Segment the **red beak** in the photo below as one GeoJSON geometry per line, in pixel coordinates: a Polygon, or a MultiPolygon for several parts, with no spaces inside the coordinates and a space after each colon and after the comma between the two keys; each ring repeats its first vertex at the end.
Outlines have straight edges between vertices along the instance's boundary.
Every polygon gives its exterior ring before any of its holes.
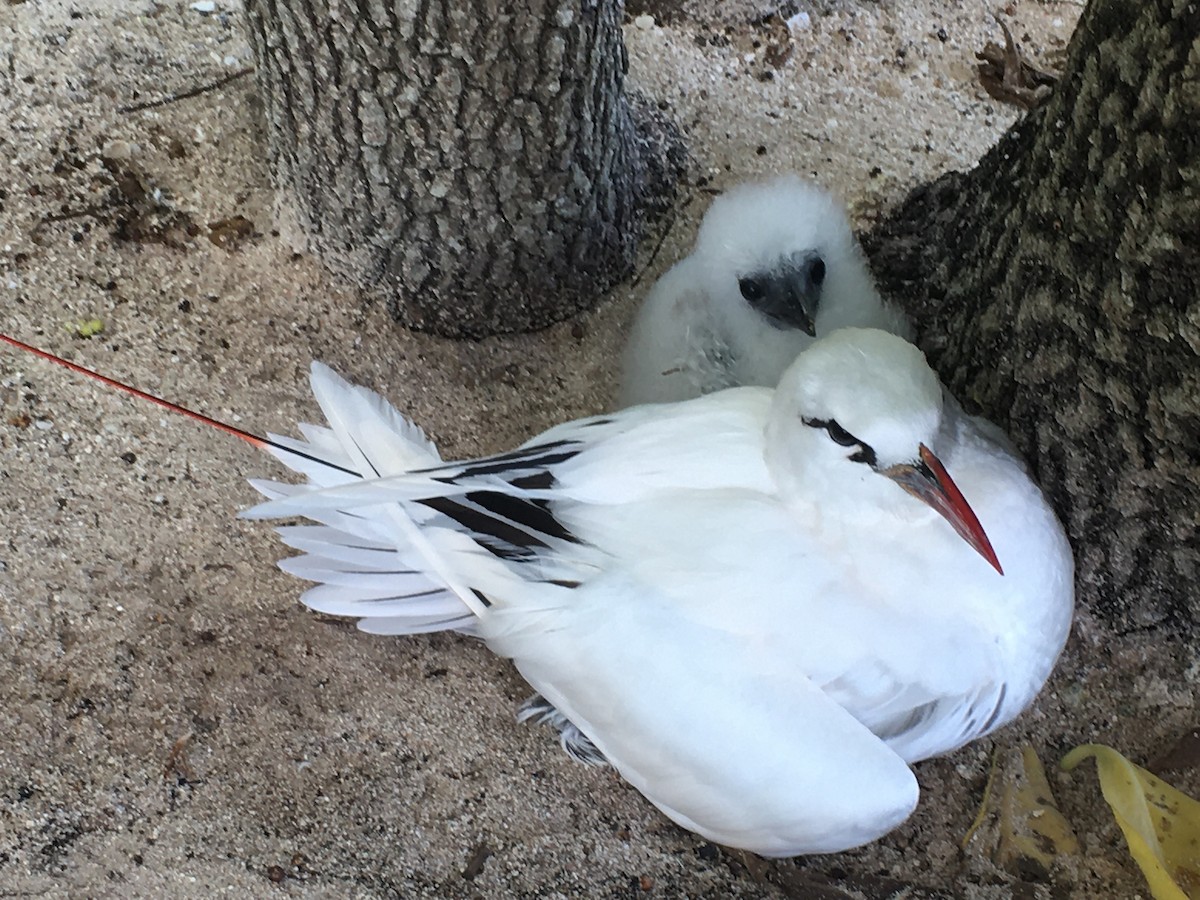
{"type": "Polygon", "coordinates": [[[919,448],[920,464],[901,464],[893,466],[880,472],[894,481],[906,491],[927,504],[941,515],[952,525],[956,532],[1003,576],[1003,570],[984,530],[973,511],[940,461],[925,445],[921,444],[919,448]]]}

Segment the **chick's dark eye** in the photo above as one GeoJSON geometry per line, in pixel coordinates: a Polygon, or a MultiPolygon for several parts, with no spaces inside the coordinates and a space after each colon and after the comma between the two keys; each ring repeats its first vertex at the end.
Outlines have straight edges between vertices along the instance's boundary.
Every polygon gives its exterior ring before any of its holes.
{"type": "Polygon", "coordinates": [[[822,259],[817,259],[811,264],[810,271],[810,278],[813,284],[817,286],[822,285],[826,275],[826,266],[822,259]]]}
{"type": "Polygon", "coordinates": [[[738,283],[741,294],[748,301],[754,302],[761,299],[765,294],[765,288],[757,278],[741,278],[738,283]]]}

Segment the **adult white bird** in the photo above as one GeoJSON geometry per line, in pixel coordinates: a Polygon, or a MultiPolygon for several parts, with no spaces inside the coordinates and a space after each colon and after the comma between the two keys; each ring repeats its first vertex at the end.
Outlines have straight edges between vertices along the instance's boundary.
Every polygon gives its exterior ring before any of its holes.
{"type": "Polygon", "coordinates": [[[307,554],[281,563],[287,571],[321,583],[302,597],[315,610],[357,617],[368,632],[399,633],[449,629],[472,631],[513,662],[527,681],[625,778],[673,820],[711,840],[770,856],[840,851],[878,838],[909,816],[919,793],[909,763],[954,749],[1007,723],[1028,706],[1048,676],[1067,636],[1073,605],[1073,561],[1061,527],[1019,460],[946,402],[938,379],[913,345],[879,330],[844,329],[816,342],[789,368],[777,389],[738,388],[675,404],[645,406],[559,425],[510,453],[404,471],[411,459],[432,453],[422,434],[382,401],[315,363],[311,379],[331,428],[305,427],[306,440],[276,451],[308,484],[255,483],[270,500],[245,514],[251,517],[303,516],[322,524],[280,528],[286,542],[307,554]]]}
{"type": "Polygon", "coordinates": [[[902,314],[884,302],[875,289],[843,206],[828,192],[794,174],[736,186],[714,200],[703,219],[692,253],[657,281],[638,312],[624,352],[619,400],[622,406],[689,399],[723,388],[753,385],[774,387],[785,369],[813,339],[845,326],[875,327],[911,338],[911,328],[902,314]]]}

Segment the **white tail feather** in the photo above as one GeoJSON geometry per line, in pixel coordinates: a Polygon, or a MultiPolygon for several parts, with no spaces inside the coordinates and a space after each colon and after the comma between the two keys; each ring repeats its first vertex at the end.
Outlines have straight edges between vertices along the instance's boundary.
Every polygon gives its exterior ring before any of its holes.
{"type": "MultiPolygon", "coordinates": [[[[447,629],[471,632],[474,617],[484,613],[487,605],[475,595],[431,540],[442,528],[423,533],[419,525],[434,515],[430,510],[381,501],[349,512],[311,502],[323,489],[366,482],[441,463],[439,454],[424,432],[376,394],[350,384],[326,366],[314,362],[311,373],[312,390],[330,426],[300,425],[305,441],[271,435],[282,448],[271,451],[290,468],[309,479],[307,485],[251,480],[252,486],[271,501],[291,500],[289,512],[323,524],[312,526],[284,526],[278,529],[285,542],[306,554],[279,562],[284,571],[321,584],[303,594],[302,601],[316,611],[361,618],[360,629],[384,633],[410,633],[447,629]]],[[[242,516],[258,519],[264,508],[260,505],[242,516]]]]}
{"type": "Polygon", "coordinates": [[[435,632],[449,630],[473,636],[477,634],[477,620],[473,613],[461,617],[449,619],[437,617],[426,619],[404,617],[392,618],[372,616],[359,621],[358,628],[365,633],[383,636],[389,636],[435,632]]]}
{"type": "Polygon", "coordinates": [[[419,619],[436,618],[455,618],[462,615],[461,605],[453,595],[439,589],[433,596],[413,596],[391,599],[362,599],[354,590],[334,585],[322,584],[305,592],[301,600],[314,611],[335,615],[363,618],[382,617],[388,618],[411,617],[419,619]]]}
{"type": "Polygon", "coordinates": [[[367,472],[374,470],[381,476],[397,474],[419,467],[437,465],[441,460],[436,448],[421,429],[374,392],[347,382],[326,365],[315,361],[311,367],[310,381],[316,399],[343,448],[357,462],[359,471],[368,477],[367,472]]]}
{"type": "Polygon", "coordinates": [[[361,571],[391,571],[396,567],[395,549],[364,537],[326,526],[281,526],[277,530],[284,544],[299,551],[321,557],[329,564],[351,567],[361,571]]]}
{"type": "Polygon", "coordinates": [[[296,577],[325,584],[342,586],[353,589],[364,598],[394,597],[445,589],[419,571],[403,570],[383,572],[350,571],[333,567],[323,558],[307,555],[280,560],[279,567],[284,571],[296,577]]]}

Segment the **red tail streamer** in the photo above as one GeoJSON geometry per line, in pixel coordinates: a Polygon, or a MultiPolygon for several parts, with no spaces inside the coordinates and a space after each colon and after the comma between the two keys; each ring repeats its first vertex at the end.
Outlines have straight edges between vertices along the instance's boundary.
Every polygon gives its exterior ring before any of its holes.
{"type": "Polygon", "coordinates": [[[257,435],[141,390],[41,349],[25,343],[0,332],[0,342],[4,343],[102,383],[108,386],[171,411],[185,416],[238,438],[259,449],[271,448],[340,470],[356,476],[360,474],[296,450],[281,445],[267,438],[257,435]]]}

